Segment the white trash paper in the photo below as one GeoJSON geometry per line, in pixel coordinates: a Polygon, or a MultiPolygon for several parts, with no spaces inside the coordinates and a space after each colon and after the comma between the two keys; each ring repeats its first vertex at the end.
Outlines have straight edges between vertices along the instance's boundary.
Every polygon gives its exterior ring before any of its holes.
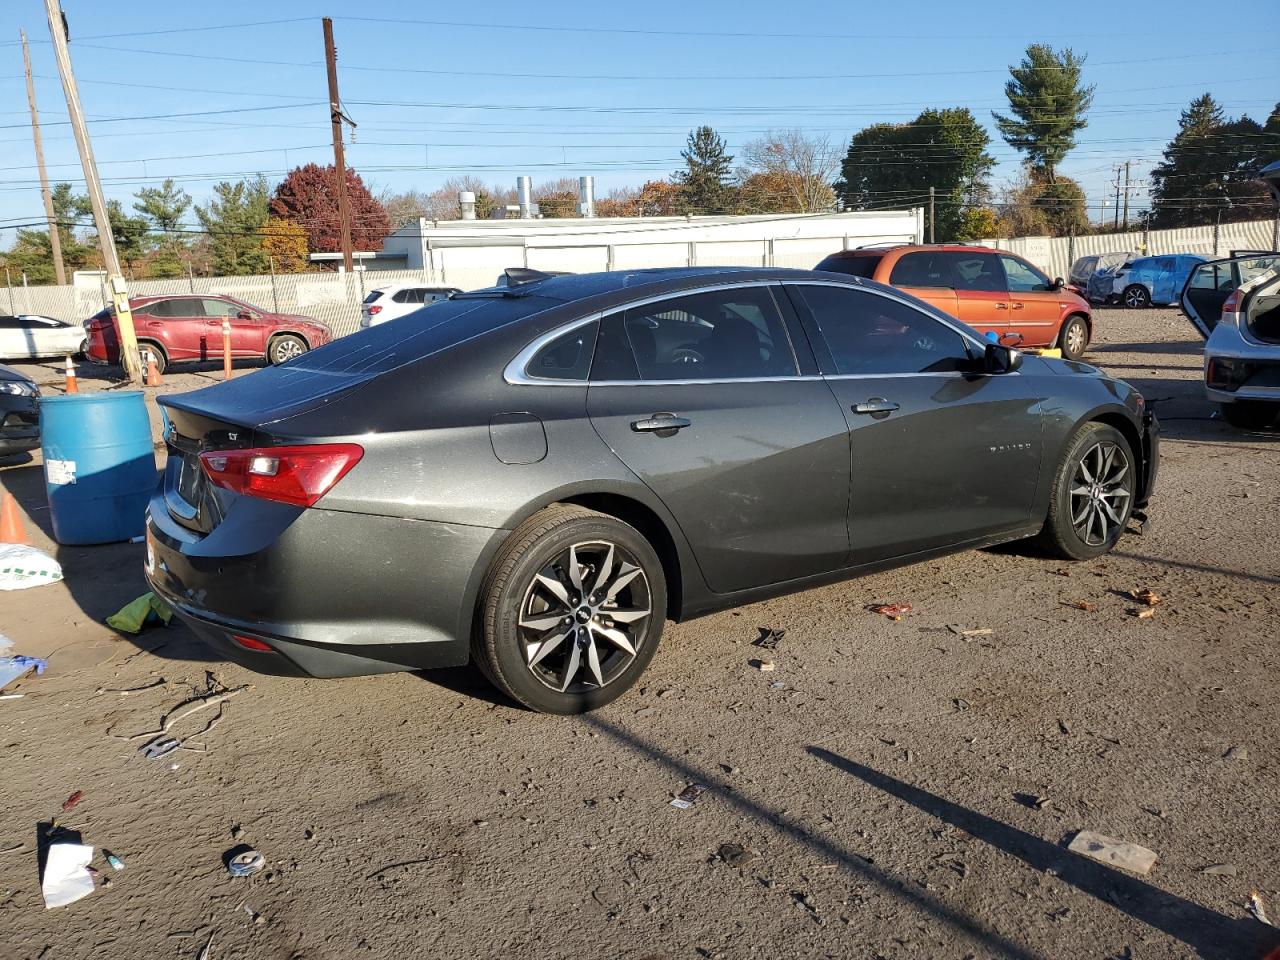
{"type": "Polygon", "coordinates": [[[63,577],[61,567],[57,561],[47,554],[33,547],[19,544],[0,544],[0,590],[15,590],[60,581],[63,577]]]}
{"type": "Polygon", "coordinates": [[[92,893],[94,889],[93,878],[87,868],[93,856],[94,846],[69,843],[55,843],[49,846],[42,886],[42,892],[47,909],[68,905],[92,893]]]}

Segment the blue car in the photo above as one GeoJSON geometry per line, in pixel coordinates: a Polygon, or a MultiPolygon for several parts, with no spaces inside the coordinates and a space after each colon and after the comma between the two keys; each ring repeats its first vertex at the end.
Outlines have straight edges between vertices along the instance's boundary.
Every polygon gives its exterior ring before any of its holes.
{"type": "Polygon", "coordinates": [[[1195,267],[1207,261],[1204,257],[1188,254],[1179,254],[1137,258],[1126,262],[1114,275],[1112,287],[1112,299],[1119,302],[1128,308],[1144,308],[1154,304],[1175,306],[1188,278],[1195,267]]]}

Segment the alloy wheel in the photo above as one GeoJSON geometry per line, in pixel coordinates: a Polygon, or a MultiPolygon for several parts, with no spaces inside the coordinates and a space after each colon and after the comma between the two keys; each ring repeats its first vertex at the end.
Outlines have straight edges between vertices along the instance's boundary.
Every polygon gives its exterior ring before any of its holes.
{"type": "Polygon", "coordinates": [[[644,639],[652,612],[648,579],[633,555],[619,545],[604,541],[579,542],[562,551],[534,575],[521,602],[518,626],[526,667],[541,684],[559,693],[576,693],[602,688],[618,678],[633,663],[644,639]]]}
{"type": "Polygon", "coordinates": [[[1146,301],[1146,296],[1144,292],[1141,288],[1134,287],[1129,290],[1125,297],[1125,303],[1128,308],[1138,308],[1144,306],[1146,301]]]}
{"type": "Polygon", "coordinates": [[[1124,521],[1130,496],[1130,460],[1115,442],[1100,441],[1089,448],[1077,463],[1070,492],[1072,525],[1076,533],[1084,543],[1090,546],[1099,546],[1111,541],[1124,521]]]}
{"type": "Polygon", "coordinates": [[[293,339],[284,339],[277,344],[275,348],[275,354],[278,362],[284,362],[295,358],[302,355],[304,351],[300,343],[293,339]]]}
{"type": "Polygon", "coordinates": [[[1073,323],[1068,327],[1067,334],[1067,348],[1069,353],[1073,356],[1078,356],[1083,353],[1085,346],[1085,331],[1083,325],[1077,323],[1073,323]]]}

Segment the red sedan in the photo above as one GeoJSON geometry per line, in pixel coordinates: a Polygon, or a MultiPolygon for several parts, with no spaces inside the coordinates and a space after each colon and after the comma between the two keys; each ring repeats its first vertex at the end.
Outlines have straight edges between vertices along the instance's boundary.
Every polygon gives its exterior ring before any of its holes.
{"type": "MultiPolygon", "coordinates": [[[[130,302],[135,330],[144,364],[152,357],[161,373],[172,362],[216,360],[223,356],[223,320],[229,322],[232,359],[261,358],[277,365],[333,340],[327,326],[310,317],[271,312],[231,297],[214,295],[173,295],[132,298],[130,302]]],[[[88,342],[86,358],[99,363],[119,363],[119,333],[113,309],[106,308],[85,322],[88,342]]]]}

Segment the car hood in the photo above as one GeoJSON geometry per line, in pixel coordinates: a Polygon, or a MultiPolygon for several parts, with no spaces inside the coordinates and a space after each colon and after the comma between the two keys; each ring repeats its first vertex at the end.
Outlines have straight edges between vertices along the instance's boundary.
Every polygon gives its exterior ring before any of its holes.
{"type": "Polygon", "coordinates": [[[286,322],[313,326],[328,329],[327,325],[321,321],[309,316],[293,314],[276,314],[276,320],[280,322],[286,322]]]}
{"type": "Polygon", "coordinates": [[[0,364],[0,381],[16,381],[30,383],[34,384],[34,381],[29,377],[10,367],[0,364]]]}

